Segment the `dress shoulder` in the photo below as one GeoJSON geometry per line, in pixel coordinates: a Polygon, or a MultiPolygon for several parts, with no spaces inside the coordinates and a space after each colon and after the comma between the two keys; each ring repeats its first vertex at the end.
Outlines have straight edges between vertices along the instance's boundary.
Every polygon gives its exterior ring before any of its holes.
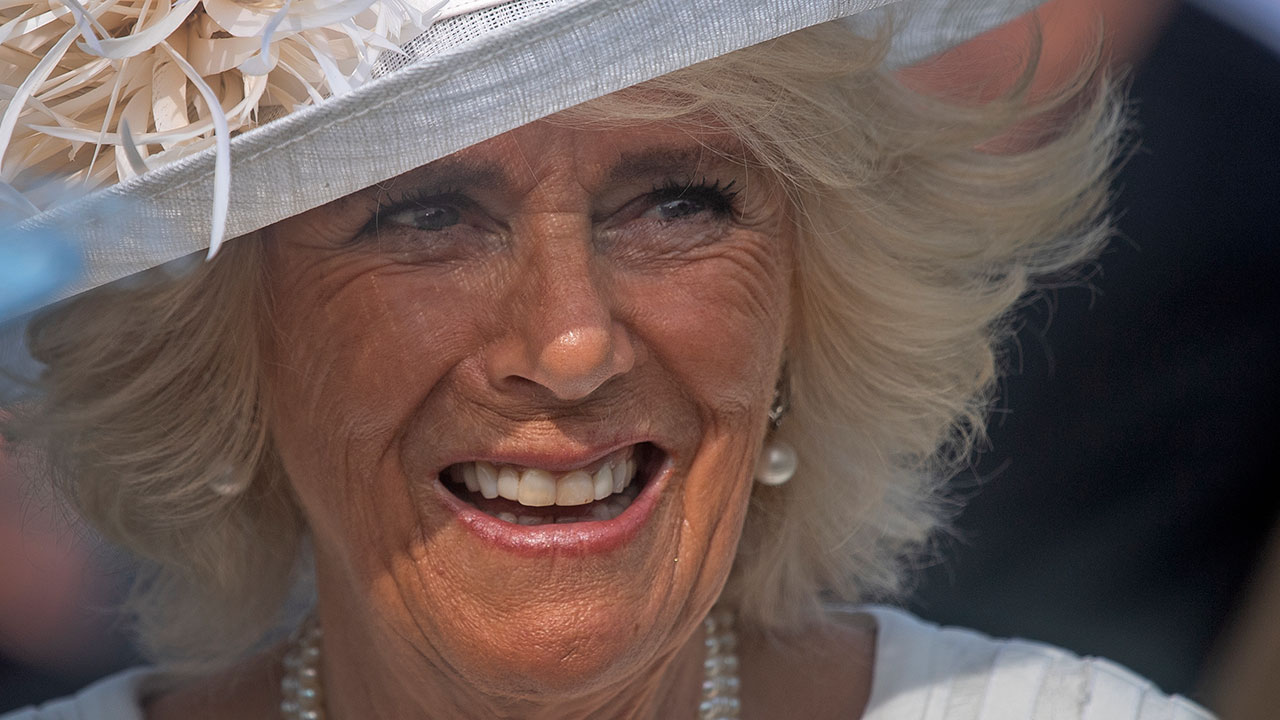
{"type": "Polygon", "coordinates": [[[1021,640],[998,640],[970,630],[940,627],[893,608],[874,606],[857,609],[875,619],[877,627],[876,654],[871,695],[863,720],[1214,720],[1210,713],[1184,697],[1165,695],[1151,683],[1119,665],[1100,658],[1083,658],[1049,645],[1021,640]]]}
{"type": "Polygon", "coordinates": [[[141,702],[150,682],[156,675],[155,671],[147,668],[134,668],[103,678],[72,696],[47,702],[37,707],[28,707],[0,716],[0,720],[144,720],[141,702]]]}

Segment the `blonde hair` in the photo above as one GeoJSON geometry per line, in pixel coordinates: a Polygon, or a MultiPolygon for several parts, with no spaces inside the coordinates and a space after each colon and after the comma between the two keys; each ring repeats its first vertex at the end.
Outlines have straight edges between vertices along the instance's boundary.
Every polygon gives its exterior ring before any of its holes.
{"type": "MultiPolygon", "coordinates": [[[[1059,105],[1088,85],[1083,81],[1041,108],[1029,108],[1024,95],[1031,70],[1006,98],[979,106],[948,104],[910,91],[881,68],[888,37],[858,38],[841,26],[827,24],[712,60],[571,110],[562,122],[619,122],[708,117],[743,140],[751,159],[781,179],[792,199],[798,228],[793,328],[787,351],[794,406],[779,432],[798,449],[802,465],[790,485],[756,489],[724,601],[736,606],[745,622],[772,629],[791,629],[817,617],[824,598],[854,600],[898,591],[905,563],[936,526],[939,484],[966,459],[981,434],[1007,315],[1037,276],[1063,271],[1095,251],[1106,233],[1100,223],[1118,130],[1116,103],[1094,85],[1082,110],[1057,136],[1021,153],[993,153],[979,148],[1029,114],[1059,105]]],[[[47,395],[15,428],[39,445],[51,476],[98,530],[146,561],[131,601],[147,649],[176,668],[203,669],[240,657],[280,622],[285,596],[297,577],[305,529],[265,426],[259,334],[270,331],[270,303],[263,289],[259,243],[247,238],[229,244],[219,258],[178,281],[157,270],[125,287],[105,287],[45,313],[29,329],[31,350],[48,367],[42,379],[47,395]],[[241,494],[220,494],[214,488],[248,483],[241,494]]]]}

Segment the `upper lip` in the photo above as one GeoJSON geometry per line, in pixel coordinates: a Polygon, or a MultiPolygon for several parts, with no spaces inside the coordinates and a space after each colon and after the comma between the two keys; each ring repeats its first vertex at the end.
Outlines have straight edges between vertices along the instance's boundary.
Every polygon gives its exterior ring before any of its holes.
{"type": "Polygon", "coordinates": [[[615,442],[608,445],[577,449],[563,445],[544,447],[529,447],[463,456],[445,463],[441,470],[455,464],[467,462],[488,462],[493,464],[542,469],[552,472],[566,472],[592,466],[620,449],[647,442],[657,445],[651,438],[639,438],[615,442]]]}

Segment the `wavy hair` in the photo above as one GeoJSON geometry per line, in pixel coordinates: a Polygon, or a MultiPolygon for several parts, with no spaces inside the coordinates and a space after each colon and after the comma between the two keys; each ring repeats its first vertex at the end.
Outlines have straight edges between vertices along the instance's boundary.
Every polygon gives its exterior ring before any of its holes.
{"type": "MultiPolygon", "coordinates": [[[[979,105],[948,102],[913,92],[882,68],[889,32],[868,40],[831,23],[711,60],[559,114],[556,121],[597,124],[709,118],[741,139],[751,160],[779,178],[789,193],[798,227],[793,328],[786,347],[794,407],[779,431],[800,452],[801,467],[791,484],[755,489],[734,568],[721,601],[736,606],[745,623],[785,631],[818,617],[824,599],[852,600],[887,596],[900,589],[904,568],[937,525],[941,483],[967,459],[982,434],[1010,312],[1038,277],[1062,273],[1097,251],[1107,234],[1103,214],[1120,125],[1118,102],[1087,74],[1057,97],[1033,106],[1026,97],[1034,62],[1007,96],[979,105]],[[982,149],[1027,117],[1069,104],[1078,111],[1050,138],[1018,153],[982,149]]],[[[306,567],[306,530],[266,427],[261,346],[271,324],[259,245],[251,235],[229,244],[218,258],[177,279],[160,269],[89,293],[42,313],[28,329],[32,354],[45,364],[42,403],[27,409],[12,427],[83,516],[107,538],[140,556],[144,567],[129,602],[147,650],[176,670],[206,670],[244,655],[284,621],[285,598],[306,567]]]]}

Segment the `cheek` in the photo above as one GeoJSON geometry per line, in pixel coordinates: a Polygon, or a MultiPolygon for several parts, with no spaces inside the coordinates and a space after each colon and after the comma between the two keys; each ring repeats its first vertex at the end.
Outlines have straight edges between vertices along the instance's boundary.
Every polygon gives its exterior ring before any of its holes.
{"type": "Polygon", "coordinates": [[[790,307],[790,246],[787,239],[770,234],[724,248],[719,253],[663,275],[651,293],[640,292],[638,281],[635,305],[647,320],[637,324],[655,358],[693,400],[701,429],[680,484],[680,572],[696,573],[697,581],[714,597],[731,569],[752,486],[751,476],[765,429],[764,417],[771,401],[788,326],[790,307]]]}
{"type": "Polygon", "coordinates": [[[637,282],[635,311],[647,319],[641,322],[647,345],[695,399],[709,426],[758,420],[763,406],[767,406],[782,352],[790,314],[790,246],[786,237],[762,236],[724,247],[719,253],[663,276],[655,291],[645,292],[637,282]]]}
{"type": "Polygon", "coordinates": [[[417,345],[428,340],[425,328],[410,315],[394,312],[395,300],[381,287],[375,276],[361,276],[346,282],[317,284],[300,291],[281,294],[288,300],[277,303],[274,356],[278,361],[274,382],[276,407],[282,415],[303,421],[311,429],[320,429],[367,438],[383,434],[376,425],[392,421],[397,406],[412,400],[403,390],[411,376],[426,380],[433,373],[428,359],[417,345]]]}
{"type": "MultiPolygon", "coordinates": [[[[274,317],[272,400],[270,412],[275,442],[314,530],[348,536],[375,528],[411,527],[414,522],[408,488],[394,481],[401,474],[386,471],[402,431],[471,343],[468,330],[476,324],[466,311],[475,304],[459,302],[420,273],[363,261],[338,258],[305,266],[281,264],[273,267],[274,317]]],[[[386,532],[383,541],[406,537],[405,533],[386,532]]]]}

